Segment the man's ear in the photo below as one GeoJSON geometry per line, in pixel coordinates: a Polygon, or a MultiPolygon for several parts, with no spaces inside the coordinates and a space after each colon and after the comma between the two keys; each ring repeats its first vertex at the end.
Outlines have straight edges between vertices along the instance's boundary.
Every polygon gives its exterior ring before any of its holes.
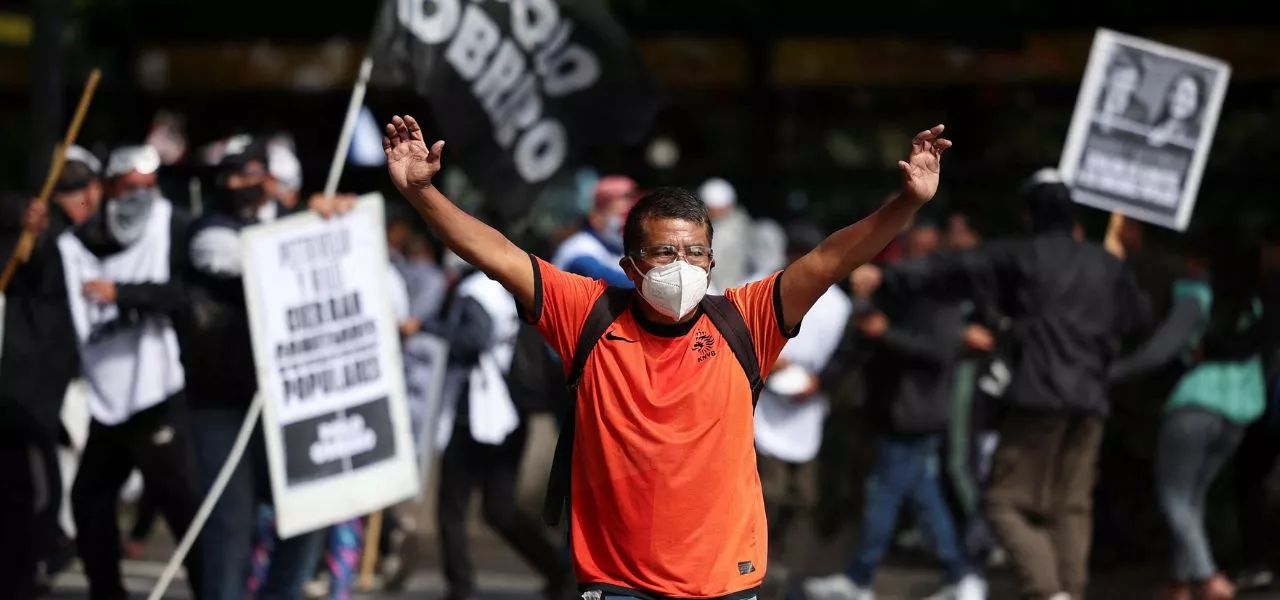
{"type": "Polygon", "coordinates": [[[633,261],[630,257],[625,256],[619,260],[619,265],[625,275],[634,282],[643,278],[642,274],[640,274],[633,261]]]}

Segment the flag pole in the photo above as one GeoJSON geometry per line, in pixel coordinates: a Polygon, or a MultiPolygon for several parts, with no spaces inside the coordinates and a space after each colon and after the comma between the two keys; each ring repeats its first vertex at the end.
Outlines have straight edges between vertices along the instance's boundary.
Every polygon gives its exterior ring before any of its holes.
{"type": "MultiPolygon", "coordinates": [[[[325,196],[331,196],[335,194],[344,169],[354,133],[354,129],[365,97],[373,66],[373,44],[371,39],[360,65],[359,71],[352,92],[336,149],[331,164],[324,191],[325,196]]],[[[378,557],[378,544],[380,536],[382,513],[378,511],[371,515],[369,525],[366,529],[358,583],[366,590],[371,589],[373,575],[378,557]]]]}
{"type": "Polygon", "coordinates": [[[360,64],[358,76],[354,86],[341,131],[324,190],[325,196],[331,196],[335,194],[344,168],[354,132],[355,125],[360,111],[371,75],[373,64],[372,48],[371,44],[360,64]]]}

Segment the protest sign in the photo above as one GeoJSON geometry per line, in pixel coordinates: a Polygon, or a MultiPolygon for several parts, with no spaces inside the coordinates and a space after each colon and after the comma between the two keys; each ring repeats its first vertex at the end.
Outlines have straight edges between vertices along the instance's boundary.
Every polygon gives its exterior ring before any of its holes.
{"type": "Polygon", "coordinates": [[[287,537],[366,514],[417,495],[420,484],[407,404],[398,330],[390,300],[382,197],[375,194],[362,197],[349,214],[326,220],[310,212],[244,230],[243,236],[244,279],[260,392],[266,398],[263,422],[279,535],[287,537]]]}
{"type": "Polygon", "coordinates": [[[1189,224],[1230,76],[1230,67],[1220,60],[1100,28],[1095,37],[1059,168],[1077,202],[1183,232],[1189,224]]]}

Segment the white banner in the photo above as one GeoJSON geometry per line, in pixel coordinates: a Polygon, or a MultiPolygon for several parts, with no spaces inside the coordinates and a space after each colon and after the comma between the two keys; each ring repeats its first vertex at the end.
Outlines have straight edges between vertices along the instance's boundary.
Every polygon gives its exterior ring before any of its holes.
{"type": "Polygon", "coordinates": [[[1222,61],[1143,39],[1103,29],[1097,30],[1059,167],[1077,202],[1183,232],[1190,222],[1204,167],[1211,146],[1230,75],[1230,67],[1222,61]]]}
{"type": "Polygon", "coordinates": [[[287,537],[360,516],[417,495],[420,483],[407,403],[399,333],[390,300],[383,203],[380,194],[363,195],[352,212],[326,221],[310,211],[243,231],[244,280],[260,391],[265,397],[264,428],[279,534],[287,537]]]}

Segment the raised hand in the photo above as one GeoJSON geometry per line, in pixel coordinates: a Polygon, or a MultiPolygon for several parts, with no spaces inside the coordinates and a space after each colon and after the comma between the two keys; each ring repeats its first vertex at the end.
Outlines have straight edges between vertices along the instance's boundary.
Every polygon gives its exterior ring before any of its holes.
{"type": "Polygon", "coordinates": [[[47,205],[36,200],[32,200],[23,214],[22,221],[23,228],[28,231],[37,236],[43,233],[47,228],[49,223],[47,205]]]}
{"type": "Polygon", "coordinates": [[[441,154],[446,142],[437,140],[429,150],[424,142],[421,129],[413,117],[406,115],[405,117],[395,116],[385,128],[383,143],[390,174],[393,182],[402,193],[410,190],[428,188],[441,167],[441,154]]]}
{"type": "Polygon", "coordinates": [[[952,141],[940,137],[945,127],[940,124],[930,129],[919,133],[912,140],[910,155],[906,161],[899,161],[898,165],[903,174],[903,193],[922,203],[929,201],[937,191],[940,172],[940,160],[944,151],[952,146],[952,141]]]}

